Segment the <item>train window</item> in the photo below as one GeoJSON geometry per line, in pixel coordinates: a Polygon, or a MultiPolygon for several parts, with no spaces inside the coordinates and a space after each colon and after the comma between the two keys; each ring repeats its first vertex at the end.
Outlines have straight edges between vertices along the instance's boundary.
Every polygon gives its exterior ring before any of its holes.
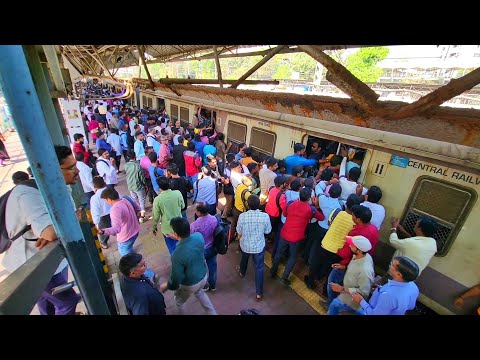
{"type": "Polygon", "coordinates": [[[439,225],[436,234],[433,236],[437,242],[438,251],[435,256],[445,256],[448,252],[476,200],[477,196],[476,191],[427,176],[421,176],[417,181],[410,197],[401,223],[408,232],[413,234],[416,221],[423,216],[427,216],[437,221],[439,225]]]}
{"type": "Polygon", "coordinates": [[[247,126],[243,124],[238,123],[231,121],[228,122],[227,139],[227,145],[228,145],[232,143],[236,145],[240,144],[241,143],[245,143],[246,139],[247,126]]]}
{"type": "Polygon", "coordinates": [[[276,134],[272,132],[267,131],[257,128],[252,128],[251,132],[250,143],[250,147],[252,148],[254,156],[258,156],[265,157],[272,156],[274,152],[276,140],[276,134]]]}
{"type": "Polygon", "coordinates": [[[153,99],[150,97],[147,98],[148,107],[151,108],[153,107],[153,99]]]}
{"type": "Polygon", "coordinates": [[[180,107],[180,119],[182,123],[186,123],[188,124],[190,119],[189,116],[189,109],[184,107],[180,107]]]}
{"type": "Polygon", "coordinates": [[[147,105],[147,97],[144,95],[142,95],[142,108],[145,108],[147,105]]]}
{"type": "Polygon", "coordinates": [[[170,117],[173,122],[175,122],[178,118],[178,105],[171,104],[170,107],[170,117]]]}
{"type": "Polygon", "coordinates": [[[161,98],[157,98],[157,108],[158,110],[163,109],[165,109],[165,100],[161,98]]]}

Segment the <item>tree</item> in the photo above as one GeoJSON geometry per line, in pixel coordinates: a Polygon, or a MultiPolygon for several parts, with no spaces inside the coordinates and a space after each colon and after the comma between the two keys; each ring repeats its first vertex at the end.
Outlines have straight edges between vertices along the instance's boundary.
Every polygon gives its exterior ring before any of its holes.
{"type": "Polygon", "coordinates": [[[355,76],[360,80],[366,82],[376,82],[382,74],[383,70],[375,65],[388,56],[389,50],[387,47],[369,47],[367,48],[362,48],[347,58],[346,63],[346,68],[355,76]]]}
{"type": "Polygon", "coordinates": [[[300,78],[304,80],[313,81],[316,67],[316,61],[307,54],[305,53],[297,53],[292,56],[293,59],[292,70],[300,72],[300,78]]]}

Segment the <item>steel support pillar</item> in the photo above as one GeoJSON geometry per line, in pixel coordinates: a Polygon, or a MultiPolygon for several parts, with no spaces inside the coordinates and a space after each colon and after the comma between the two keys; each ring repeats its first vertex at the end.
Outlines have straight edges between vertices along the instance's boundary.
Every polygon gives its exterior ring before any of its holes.
{"type": "Polygon", "coordinates": [[[9,105],[24,149],[32,167],[33,173],[50,215],[60,241],[63,246],[74,276],[88,310],[91,315],[111,314],[103,292],[102,286],[98,278],[79,224],[73,211],[69,193],[64,183],[64,179],[59,167],[57,158],[52,144],[48,141],[49,135],[46,124],[45,116],[40,103],[22,46],[18,45],[0,46],[0,81],[7,101],[9,105]]]}

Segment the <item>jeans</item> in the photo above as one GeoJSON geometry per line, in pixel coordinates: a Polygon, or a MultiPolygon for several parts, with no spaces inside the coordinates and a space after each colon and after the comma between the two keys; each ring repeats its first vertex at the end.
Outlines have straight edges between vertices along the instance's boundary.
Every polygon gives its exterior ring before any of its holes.
{"type": "Polygon", "coordinates": [[[123,256],[134,252],[133,250],[133,246],[135,242],[138,237],[139,233],[138,233],[128,240],[124,242],[118,242],[118,250],[122,257],[123,256]]]}
{"type": "Polygon", "coordinates": [[[350,307],[342,302],[337,298],[336,297],[333,301],[329,306],[327,315],[337,315],[341,313],[342,312],[352,312],[358,315],[365,315],[365,311],[361,308],[359,310],[355,310],[350,307]]]}
{"type": "Polygon", "coordinates": [[[288,279],[290,273],[293,269],[296,263],[297,251],[299,242],[289,242],[284,239],[280,236],[279,244],[277,249],[275,255],[271,271],[274,275],[276,273],[283,253],[286,248],[290,249],[289,250],[289,254],[286,266],[284,272],[282,276],[283,279],[288,279]]]}
{"type": "Polygon", "coordinates": [[[204,254],[208,269],[208,283],[211,289],[212,288],[216,288],[217,274],[217,251],[216,253],[215,248],[213,245],[208,248],[204,250],[204,254]]]}
{"type": "MultiPolygon", "coordinates": [[[[345,270],[337,269],[332,269],[328,277],[328,279],[327,283],[330,284],[331,282],[336,284],[343,285],[343,280],[346,272],[345,270]]],[[[340,294],[338,293],[333,291],[329,285],[327,285],[328,303],[329,304],[331,304],[335,298],[340,294]]]]}
{"type": "Polygon", "coordinates": [[[146,193],[144,188],[141,189],[137,191],[130,191],[131,196],[139,205],[141,212],[145,212],[145,207],[146,193]]]}
{"type": "Polygon", "coordinates": [[[93,191],[89,192],[84,193],[84,195],[83,199],[82,204],[86,210],[89,210],[90,208],[90,200],[94,193],[93,191]]]}
{"type": "Polygon", "coordinates": [[[40,298],[37,303],[41,315],[75,315],[76,306],[81,297],[72,289],[69,289],[55,295],[51,294],[52,289],[59,286],[67,283],[68,275],[68,266],[59,273],[53,276],[47,285],[40,298]]]}
{"type": "MultiPolygon", "coordinates": [[[[109,214],[103,216],[101,216],[99,221],[98,226],[100,229],[108,228],[112,226],[111,223],[111,219],[109,214]]],[[[98,238],[101,243],[103,244],[107,244],[109,239],[109,236],[107,235],[102,235],[98,234],[98,238]]]]}
{"type": "Polygon", "coordinates": [[[198,173],[192,176],[187,175],[186,177],[191,183],[193,187],[194,191],[193,197],[195,200],[196,196],[196,192],[197,186],[195,184],[198,178],[198,173]]]}
{"type": "Polygon", "coordinates": [[[252,255],[255,268],[255,275],[256,295],[263,295],[263,284],[264,262],[265,248],[260,253],[254,254],[246,253],[242,251],[241,252],[242,255],[240,265],[240,271],[243,276],[246,272],[249,258],[252,255]]]}
{"type": "Polygon", "coordinates": [[[176,248],[178,241],[169,237],[165,235],[163,235],[165,240],[166,245],[169,251],[170,255],[172,255],[172,254],[176,248]]]}

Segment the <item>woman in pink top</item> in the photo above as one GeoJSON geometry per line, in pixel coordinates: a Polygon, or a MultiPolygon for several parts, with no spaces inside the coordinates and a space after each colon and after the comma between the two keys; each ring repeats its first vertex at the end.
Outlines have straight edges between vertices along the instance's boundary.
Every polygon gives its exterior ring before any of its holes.
{"type": "Polygon", "coordinates": [[[97,132],[99,127],[99,123],[93,117],[92,119],[88,124],[88,128],[91,134],[94,141],[94,143],[97,138],[96,134],[97,132]]]}

